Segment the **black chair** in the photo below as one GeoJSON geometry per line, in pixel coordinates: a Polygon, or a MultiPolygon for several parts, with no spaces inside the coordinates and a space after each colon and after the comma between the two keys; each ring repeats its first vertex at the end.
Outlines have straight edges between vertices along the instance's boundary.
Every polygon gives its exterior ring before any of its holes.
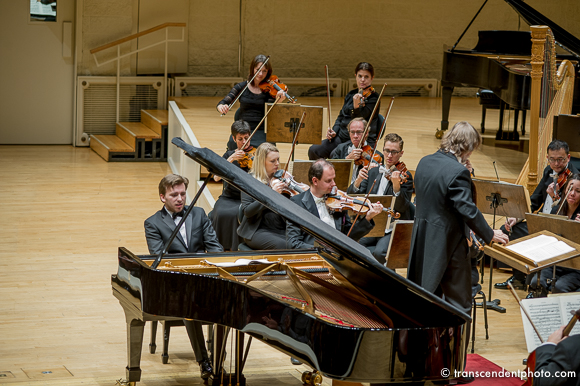
{"type": "Polygon", "coordinates": [[[477,308],[483,308],[484,314],[484,321],[486,333],[486,340],[489,339],[488,328],[487,310],[486,301],[486,296],[482,289],[481,285],[477,284],[476,288],[474,289],[475,295],[473,296],[472,317],[472,344],[471,353],[474,353],[475,333],[476,322],[477,308]],[[477,303],[478,300],[481,300],[481,303],[477,303]]]}
{"type": "MultiPolygon", "coordinates": [[[[160,320],[161,325],[163,330],[163,351],[161,356],[163,365],[168,363],[168,349],[170,332],[172,327],[180,326],[184,326],[184,323],[182,319],[178,320],[160,320]]],[[[156,336],[158,321],[151,321],[151,340],[149,345],[149,349],[151,354],[155,354],[156,348],[156,336]]]]}

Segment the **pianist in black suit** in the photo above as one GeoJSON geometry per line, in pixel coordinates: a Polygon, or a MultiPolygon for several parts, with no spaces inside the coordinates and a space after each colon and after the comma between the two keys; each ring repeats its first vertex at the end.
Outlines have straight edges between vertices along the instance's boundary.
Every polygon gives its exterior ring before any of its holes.
{"type": "MultiPolygon", "coordinates": [[[[316,160],[320,158],[328,158],[333,150],[339,145],[349,140],[349,135],[347,126],[352,119],[357,118],[362,118],[368,121],[371,117],[373,111],[378,101],[379,96],[372,86],[372,81],[374,77],[374,68],[370,63],[364,62],[360,62],[355,69],[355,74],[357,85],[357,89],[352,90],[346,95],[343,106],[332,128],[327,128],[327,138],[319,145],[314,145],[309,148],[308,153],[310,160],[316,160]]],[[[375,143],[380,129],[379,124],[378,113],[376,113],[370,128],[369,142],[375,143]]]]}
{"type": "MultiPolygon", "coordinates": [[[[354,183],[349,186],[347,193],[362,194],[372,194],[396,196],[393,209],[400,214],[400,220],[412,220],[413,216],[412,211],[414,206],[411,200],[413,192],[413,179],[411,174],[408,170],[404,174],[406,180],[403,184],[401,181],[402,174],[398,168],[406,166],[400,160],[404,153],[403,149],[404,141],[397,133],[390,133],[385,136],[383,148],[385,165],[382,167],[374,167],[369,170],[365,166],[360,172],[354,183]]],[[[372,254],[377,260],[383,264],[386,262],[386,255],[388,248],[391,235],[390,230],[382,237],[373,237],[361,239],[361,244],[367,247],[374,247],[372,254]]]]}
{"type": "MultiPolygon", "coordinates": [[[[173,174],[164,177],[159,184],[159,195],[164,207],[145,221],[145,234],[150,254],[158,254],[162,252],[165,244],[170,238],[171,234],[183,216],[186,206],[186,191],[189,182],[187,178],[173,174]]],[[[180,231],[168,249],[168,253],[187,253],[222,252],[224,248],[219,244],[214,230],[209,219],[202,208],[195,207],[190,213],[180,231]]],[[[200,366],[201,378],[208,379],[212,373],[212,369],[205,345],[201,322],[189,320],[183,320],[196,358],[200,366]]]]}
{"type": "MultiPolygon", "coordinates": [[[[325,203],[326,195],[330,194],[335,184],[334,180],[335,176],[335,171],[333,165],[325,160],[321,159],[312,164],[309,170],[308,175],[311,186],[309,190],[292,197],[291,200],[317,217],[330,226],[345,234],[349,233],[352,223],[347,211],[330,213],[325,203]]],[[[314,237],[304,232],[294,223],[288,222],[286,228],[286,236],[288,248],[297,249],[307,249],[314,247],[314,237]]],[[[384,207],[378,202],[370,205],[372,206],[365,216],[361,215],[354,226],[350,236],[353,240],[358,240],[370,231],[374,225],[372,218],[381,212],[384,207]]]]}
{"type": "MultiPolygon", "coordinates": [[[[554,140],[548,145],[547,154],[548,166],[544,169],[542,178],[530,198],[531,204],[531,212],[541,211],[543,213],[551,213],[553,206],[558,206],[556,197],[562,197],[562,192],[564,185],[572,174],[579,172],[570,161],[569,147],[566,142],[558,140],[554,140]],[[557,185],[555,184],[553,174],[561,182],[557,185]]],[[[529,234],[526,221],[520,222],[514,218],[508,218],[507,223],[508,225],[501,228],[509,237],[510,241],[518,239],[529,234]]],[[[516,289],[525,289],[526,285],[526,274],[520,271],[514,269],[511,277],[502,283],[497,283],[493,286],[498,289],[507,289],[509,281],[516,289]]],[[[536,275],[531,275],[529,279],[531,286],[534,287],[536,275]]]]}
{"type": "Polygon", "coordinates": [[[472,182],[469,170],[464,166],[472,152],[481,144],[481,135],[468,122],[459,122],[452,129],[447,131],[441,142],[440,149],[435,153],[422,158],[417,167],[415,175],[415,188],[418,205],[415,215],[408,270],[408,279],[423,287],[428,291],[442,296],[445,300],[464,312],[470,315],[472,303],[472,288],[471,263],[468,257],[468,246],[469,228],[487,243],[494,241],[506,244],[509,238],[500,230],[492,230],[472,200],[472,182]]]}

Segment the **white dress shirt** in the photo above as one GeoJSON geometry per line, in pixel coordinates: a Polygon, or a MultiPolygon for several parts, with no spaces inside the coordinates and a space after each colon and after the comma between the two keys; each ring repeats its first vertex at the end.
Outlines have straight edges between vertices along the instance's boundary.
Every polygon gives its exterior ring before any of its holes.
{"type": "MultiPolygon", "coordinates": [[[[185,221],[179,231],[185,243],[186,247],[188,247],[187,233],[186,232],[185,221]]],[[[173,218],[173,212],[169,211],[166,207],[164,207],[168,214],[172,217],[175,224],[177,226],[181,220],[182,217],[180,216],[173,218]]]]}
{"type": "Polygon", "coordinates": [[[335,223],[333,217],[331,216],[325,203],[326,198],[325,197],[319,198],[315,196],[314,195],[310,189],[310,194],[312,194],[319,216],[320,219],[332,227],[336,229],[335,223]]]}

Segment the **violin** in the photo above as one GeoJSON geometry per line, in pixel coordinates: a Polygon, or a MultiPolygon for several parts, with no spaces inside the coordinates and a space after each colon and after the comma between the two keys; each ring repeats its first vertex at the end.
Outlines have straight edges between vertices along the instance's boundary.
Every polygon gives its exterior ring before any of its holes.
{"type": "Polygon", "coordinates": [[[273,178],[276,178],[283,182],[284,182],[288,185],[282,190],[281,194],[288,197],[292,197],[296,195],[304,192],[308,190],[309,186],[305,184],[295,181],[293,177],[290,173],[284,171],[284,170],[280,169],[274,173],[273,178]]]}
{"type": "MultiPolygon", "coordinates": [[[[407,175],[408,170],[403,162],[399,162],[395,165],[393,165],[395,169],[401,173],[400,178],[400,182],[402,183],[406,183],[408,178],[407,175]]],[[[392,167],[388,169],[385,168],[385,176],[387,180],[391,180],[392,173],[394,172],[393,167],[392,167]]]]}
{"type": "Polygon", "coordinates": [[[562,188],[565,184],[567,182],[568,178],[572,173],[568,167],[566,167],[566,169],[560,174],[556,174],[555,172],[549,176],[553,176],[553,181],[555,185],[554,188],[555,197],[554,201],[557,202],[561,198],[559,193],[562,188]]]}
{"type": "Polygon", "coordinates": [[[237,161],[240,167],[243,168],[252,168],[253,162],[254,157],[257,149],[253,146],[249,146],[248,150],[245,151],[245,153],[244,157],[238,160],[237,161]]]}
{"type": "MultiPolygon", "coordinates": [[[[370,204],[367,202],[359,200],[355,198],[349,196],[344,192],[339,190],[334,187],[332,192],[328,195],[325,202],[330,212],[340,212],[344,210],[349,210],[357,212],[364,214],[370,210],[370,204]]],[[[383,212],[387,212],[390,216],[396,219],[400,218],[400,213],[396,212],[390,208],[383,208],[383,212]]]]}
{"type": "Polygon", "coordinates": [[[278,92],[283,91],[286,98],[292,103],[296,103],[296,98],[292,97],[287,94],[288,88],[285,84],[281,83],[279,79],[276,75],[271,75],[268,81],[260,83],[259,87],[261,91],[269,94],[272,98],[276,98],[278,92]]]}
{"type": "Polygon", "coordinates": [[[361,148],[362,152],[361,157],[354,162],[357,165],[370,166],[368,165],[372,162],[378,164],[378,165],[382,164],[383,160],[383,159],[378,153],[374,152],[374,150],[370,145],[366,145],[361,148]],[[372,161],[371,162],[371,157],[372,157],[372,161]]]}
{"type": "Polygon", "coordinates": [[[359,108],[365,106],[368,99],[374,91],[374,87],[370,86],[365,89],[359,89],[359,94],[363,95],[362,96],[360,100],[360,104],[359,108]]]}

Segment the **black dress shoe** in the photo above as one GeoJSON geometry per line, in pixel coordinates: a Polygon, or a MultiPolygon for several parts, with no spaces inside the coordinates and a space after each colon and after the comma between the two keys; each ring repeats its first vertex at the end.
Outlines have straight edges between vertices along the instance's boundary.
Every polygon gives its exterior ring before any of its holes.
{"type": "Polygon", "coordinates": [[[514,288],[514,289],[525,290],[527,285],[523,282],[514,278],[514,276],[509,277],[505,282],[499,283],[494,284],[494,288],[498,289],[502,289],[506,290],[509,289],[509,285],[507,284],[511,283],[514,288]]]}
{"type": "Polygon", "coordinates": [[[206,359],[199,362],[200,370],[202,379],[207,379],[213,374],[213,370],[210,362],[206,359]]]}

